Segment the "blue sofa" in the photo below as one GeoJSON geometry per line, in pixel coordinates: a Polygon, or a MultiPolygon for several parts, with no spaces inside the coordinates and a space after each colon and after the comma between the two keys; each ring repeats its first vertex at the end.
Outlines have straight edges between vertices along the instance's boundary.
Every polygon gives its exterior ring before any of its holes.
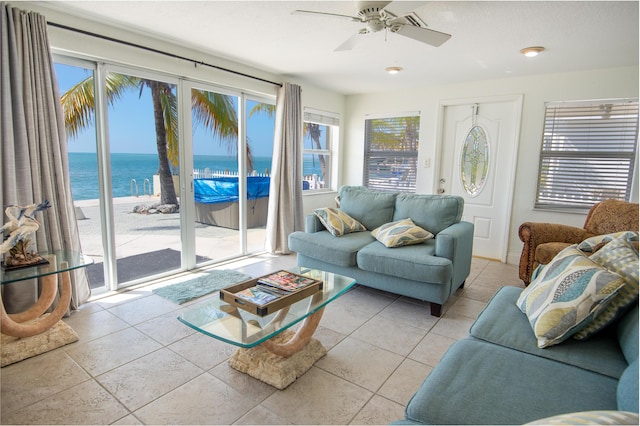
{"type": "Polygon", "coordinates": [[[555,346],[539,349],[527,318],[516,305],[521,289],[513,287],[504,287],[496,293],[471,328],[469,336],[453,344],[406,406],[405,418],[395,424],[521,424],[538,421],[542,424],[554,423],[549,417],[570,413],[564,420],[578,422],[561,424],[584,424],[586,417],[597,423],[607,419],[613,424],[631,423],[638,424],[638,303],[618,321],[587,340],[581,341],[569,339],[555,346]],[[576,412],[607,411],[598,413],[576,414],[576,412]]]}
{"type": "Polygon", "coordinates": [[[444,195],[424,195],[370,190],[361,186],[343,186],[339,191],[340,210],[357,220],[366,227],[366,231],[350,233],[337,237],[329,233],[315,214],[306,216],[305,231],[291,233],[288,240],[290,249],[297,253],[297,265],[319,269],[351,277],[362,285],[430,302],[431,314],[440,317],[442,304],[459,288],[463,285],[470,272],[473,237],[473,224],[461,220],[464,204],[463,197],[444,195]],[[421,244],[392,248],[388,248],[373,237],[370,231],[384,224],[410,217],[416,225],[432,233],[435,237],[421,244]]]}

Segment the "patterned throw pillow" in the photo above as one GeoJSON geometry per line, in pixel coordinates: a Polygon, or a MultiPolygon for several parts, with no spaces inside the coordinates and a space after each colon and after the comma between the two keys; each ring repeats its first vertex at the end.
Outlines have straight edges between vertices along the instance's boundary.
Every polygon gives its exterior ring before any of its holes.
{"type": "Polygon", "coordinates": [[[362,224],[339,209],[333,208],[321,208],[314,210],[314,213],[330,233],[335,236],[342,236],[342,235],[354,232],[365,231],[366,229],[362,224]]]}
{"type": "MultiPolygon", "coordinates": [[[[619,275],[625,280],[625,284],[610,302],[588,325],[573,336],[576,340],[584,340],[602,329],[626,312],[638,299],[639,289],[639,260],[638,253],[632,243],[634,235],[621,235],[608,243],[602,248],[590,256],[591,260],[610,271],[619,275]]],[[[636,240],[638,233],[626,233],[635,234],[636,240]]]]}
{"type": "Polygon", "coordinates": [[[538,347],[545,348],[562,342],[583,328],[603,309],[625,283],[624,279],[616,274],[608,271],[587,257],[577,249],[577,245],[572,245],[562,251],[541,271],[537,277],[521,294],[516,304],[527,316],[537,339],[538,347]]]}
{"type": "Polygon", "coordinates": [[[629,241],[638,241],[638,232],[628,231],[619,232],[591,237],[583,241],[578,245],[578,249],[584,252],[594,252],[597,247],[604,243],[607,243],[615,239],[620,238],[625,238],[629,241]]]}
{"type": "Polygon", "coordinates": [[[387,223],[373,230],[371,233],[375,238],[386,246],[391,248],[409,245],[419,244],[435,236],[433,234],[419,227],[409,218],[398,221],[387,223]]]}
{"type": "Polygon", "coordinates": [[[608,411],[591,411],[568,413],[542,419],[532,422],[526,424],[528,425],[637,425],[640,418],[637,413],[626,411],[606,410],[608,411]]]}

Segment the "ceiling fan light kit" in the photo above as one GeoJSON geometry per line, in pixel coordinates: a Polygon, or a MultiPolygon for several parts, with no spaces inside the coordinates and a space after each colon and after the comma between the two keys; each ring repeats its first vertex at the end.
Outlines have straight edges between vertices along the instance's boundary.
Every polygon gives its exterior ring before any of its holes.
{"type": "Polygon", "coordinates": [[[521,49],[520,52],[521,53],[527,57],[534,57],[545,50],[545,48],[541,46],[532,46],[534,47],[529,47],[521,49]]]}
{"type": "Polygon", "coordinates": [[[383,30],[436,47],[440,46],[449,39],[452,35],[429,29],[413,11],[427,3],[426,1],[393,1],[389,2],[371,1],[360,1],[358,5],[358,16],[350,16],[323,12],[303,10],[294,10],[293,14],[321,15],[343,19],[366,25],[334,51],[351,50],[361,40],[364,35],[378,32],[383,30]]]}

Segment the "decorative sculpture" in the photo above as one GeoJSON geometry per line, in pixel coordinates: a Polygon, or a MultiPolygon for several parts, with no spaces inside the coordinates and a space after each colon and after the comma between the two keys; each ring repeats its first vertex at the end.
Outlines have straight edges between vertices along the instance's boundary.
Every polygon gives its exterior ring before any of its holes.
{"type": "Polygon", "coordinates": [[[35,218],[35,213],[39,211],[43,211],[47,209],[51,206],[48,200],[44,200],[42,203],[25,206],[10,205],[4,211],[9,219],[0,229],[0,233],[4,233],[9,232],[9,235],[0,247],[0,255],[7,253],[4,260],[4,269],[13,269],[40,264],[49,263],[38,254],[30,251],[31,240],[30,236],[39,229],[40,224],[35,218]]]}

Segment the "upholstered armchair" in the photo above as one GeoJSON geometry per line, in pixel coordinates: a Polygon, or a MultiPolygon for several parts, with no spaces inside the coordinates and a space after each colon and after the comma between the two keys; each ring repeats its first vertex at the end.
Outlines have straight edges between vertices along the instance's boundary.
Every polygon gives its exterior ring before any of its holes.
{"type": "Polygon", "coordinates": [[[519,227],[519,237],[524,244],[519,265],[519,275],[526,286],[530,283],[533,271],[541,264],[546,265],[563,249],[570,245],[579,243],[589,237],[623,231],[639,231],[639,204],[618,200],[608,200],[595,204],[589,211],[583,228],[579,228],[561,224],[526,222],[519,227]]]}

